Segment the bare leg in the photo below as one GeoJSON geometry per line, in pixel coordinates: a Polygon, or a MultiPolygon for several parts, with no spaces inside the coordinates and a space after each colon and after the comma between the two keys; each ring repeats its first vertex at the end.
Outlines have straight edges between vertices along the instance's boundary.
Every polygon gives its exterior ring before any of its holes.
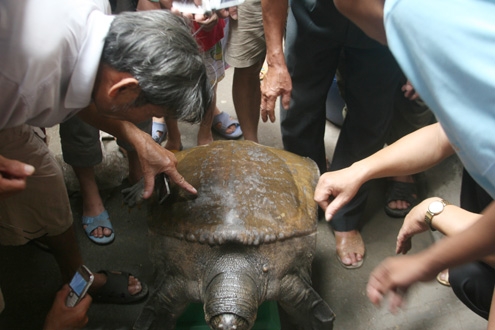
{"type": "Polygon", "coordinates": [[[68,230],[61,234],[56,236],[45,236],[37,239],[42,243],[48,246],[48,247],[54,256],[61,272],[63,282],[69,282],[71,278],[79,267],[83,262],[77,242],[73,226],[71,226],[68,230]]]}
{"type": "Polygon", "coordinates": [[[165,120],[167,127],[168,134],[167,141],[166,140],[165,148],[171,151],[176,151],[181,150],[181,134],[179,130],[178,123],[179,122],[175,119],[167,118],[165,120]]]}
{"type": "MultiPolygon", "coordinates": [[[[216,105],[216,84],[215,87],[214,96],[210,107],[206,113],[200,125],[197,138],[197,145],[206,145],[213,142],[213,136],[211,131],[213,123],[214,117],[222,113],[216,105]]],[[[236,125],[231,125],[224,131],[228,134],[234,133],[236,129],[236,125]]],[[[221,126],[221,122],[217,124],[221,126]]]]}
{"type": "Polygon", "coordinates": [[[237,116],[244,135],[244,139],[258,142],[258,126],[260,115],[261,92],[260,89],[259,73],[264,61],[262,60],[252,66],[245,68],[235,68],[233,80],[232,92],[234,104],[237,116]]]}
{"type": "Polygon", "coordinates": [[[197,145],[206,145],[213,142],[213,138],[211,130],[212,125],[214,116],[220,114],[220,112],[216,105],[216,98],[217,100],[216,93],[217,85],[215,85],[213,98],[209,109],[206,112],[200,125],[197,137],[197,145]]]}
{"type": "MultiPolygon", "coordinates": [[[[93,167],[73,167],[73,169],[79,182],[83,205],[83,216],[89,216],[93,217],[102,213],[105,209],[97,185],[93,167]]],[[[112,230],[108,228],[99,227],[92,231],[91,235],[98,238],[112,235],[112,230]]]]}

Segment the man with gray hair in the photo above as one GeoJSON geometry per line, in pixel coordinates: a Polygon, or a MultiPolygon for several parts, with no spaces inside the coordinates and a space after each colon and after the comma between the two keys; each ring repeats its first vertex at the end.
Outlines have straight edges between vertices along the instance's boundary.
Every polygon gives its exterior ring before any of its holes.
{"type": "MultiPolygon", "coordinates": [[[[155,175],[164,171],[171,180],[192,194],[197,192],[177,171],[174,155],[154,142],[150,136],[133,125],[149,118],[167,116],[190,122],[199,122],[211,101],[212,93],[198,46],[183,19],[165,11],[150,11],[110,16],[108,2],[100,0],[47,0],[42,2],[33,0],[2,0],[0,7],[0,90],[0,189],[0,245],[22,245],[32,240],[37,240],[47,245],[53,253],[61,270],[63,279],[66,283],[83,262],[72,224],[72,215],[61,170],[45,143],[34,134],[32,127],[49,127],[60,123],[76,114],[92,125],[129,143],[138,153],[144,178],[143,198],[148,198],[152,193],[155,175]]],[[[145,298],[148,290],[138,279],[124,272],[117,273],[106,271],[96,274],[90,293],[96,302],[129,303],[145,298]],[[119,287],[121,292],[115,294],[115,283],[128,283],[119,287]]]]}

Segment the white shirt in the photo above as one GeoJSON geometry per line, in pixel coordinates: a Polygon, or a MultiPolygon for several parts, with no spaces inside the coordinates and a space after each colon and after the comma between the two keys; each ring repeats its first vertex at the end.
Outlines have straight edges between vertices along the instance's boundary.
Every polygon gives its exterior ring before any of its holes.
{"type": "Polygon", "coordinates": [[[495,0],[386,0],[384,16],[388,45],[404,72],[420,95],[433,111],[466,169],[473,177],[491,196],[495,199],[495,0]]]}
{"type": "Polygon", "coordinates": [[[113,19],[108,1],[103,0],[3,0],[0,3],[0,129],[18,126],[25,123],[33,126],[48,127],[58,124],[73,115],[91,102],[91,95],[99,64],[105,36],[113,19]]]}

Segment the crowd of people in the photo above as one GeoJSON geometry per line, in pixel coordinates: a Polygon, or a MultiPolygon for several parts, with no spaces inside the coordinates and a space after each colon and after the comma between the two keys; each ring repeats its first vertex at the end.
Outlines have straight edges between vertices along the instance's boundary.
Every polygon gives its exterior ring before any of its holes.
{"type": "MultiPolygon", "coordinates": [[[[215,88],[224,71],[223,56],[234,69],[232,92],[238,122],[227,117],[218,125],[227,136],[241,128],[245,139],[258,142],[258,120],[275,121],[275,102],[280,97],[280,121],[284,149],[314,159],[322,174],[314,195],[335,235],[337,260],[347,270],[362,266],[367,252],[359,230],[365,208],[371,179],[394,177],[411,184],[411,175],[431,168],[450,155],[457,153],[464,167],[460,208],[437,196],[420,201],[415,190],[387,198],[386,211],[406,217],[397,238],[397,253],[406,254],[411,248],[411,237],[426,230],[438,230],[446,237],[418,254],[387,258],[372,271],[366,288],[369,299],[377,305],[388,295],[391,311],[400,307],[408,288],[416,282],[432,280],[442,271],[448,270],[450,284],[458,298],[477,314],[488,319],[488,329],[495,329],[495,317],[490,317],[495,276],[495,207],[492,200],[495,195],[495,143],[490,133],[495,116],[495,1],[429,0],[247,0],[232,12],[217,12],[213,16],[191,15],[175,11],[170,0],[140,0],[136,10],[113,15],[107,0],[57,1],[7,0],[2,3],[0,16],[9,18],[0,26],[0,85],[3,91],[0,101],[0,245],[22,245],[36,239],[52,250],[65,283],[83,262],[75,237],[72,215],[61,170],[43,140],[38,137],[32,127],[47,127],[60,124],[65,160],[76,169],[90,169],[101,160],[101,151],[90,148],[98,144],[99,129],[114,135],[128,152],[134,181],[144,178],[143,199],[151,195],[155,175],[163,172],[174,182],[193,195],[197,191],[177,172],[174,154],[168,149],[181,149],[180,136],[174,135],[177,120],[202,124],[197,144],[211,143],[211,130],[215,117],[221,115],[215,103],[215,88]],[[338,69],[343,81],[341,90],[347,109],[331,164],[325,152],[326,97],[338,69]],[[391,136],[398,115],[396,91],[402,87],[407,98],[412,95],[411,85],[427,106],[427,115],[422,112],[411,121],[422,123],[391,136]],[[151,118],[165,118],[170,143],[164,148],[152,138],[151,118]],[[194,20],[196,32],[219,31],[216,36],[203,45],[190,26],[194,20]],[[216,48],[223,37],[222,18],[231,16],[224,50],[216,48]],[[260,87],[259,72],[266,59],[267,69],[260,87]],[[221,69],[210,71],[215,61],[220,61],[221,69]],[[208,63],[205,54],[214,56],[208,63]]],[[[45,323],[46,330],[81,328],[87,321],[86,312],[91,302],[128,303],[146,299],[148,288],[138,278],[120,270],[97,273],[88,298],[74,308],[66,307],[67,285],[60,290],[45,323]],[[116,282],[123,283],[121,302],[108,295],[109,287],[115,288],[116,282]]],[[[89,238],[99,244],[110,244],[116,237],[101,199],[89,200],[95,193],[87,193],[82,222],[89,238]]],[[[89,191],[97,191],[91,170],[80,177],[80,182],[90,178],[89,191]]]]}

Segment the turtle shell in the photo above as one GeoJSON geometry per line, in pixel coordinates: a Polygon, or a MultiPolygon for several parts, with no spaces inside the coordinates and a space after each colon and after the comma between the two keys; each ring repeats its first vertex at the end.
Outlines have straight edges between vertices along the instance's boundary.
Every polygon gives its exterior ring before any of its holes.
{"type": "Polygon", "coordinates": [[[150,201],[150,218],[148,222],[150,230],[161,235],[170,236],[190,241],[218,245],[231,242],[249,245],[256,245],[310,234],[316,231],[317,221],[317,206],[313,198],[314,192],[319,176],[318,168],[313,161],[283,150],[265,146],[249,141],[217,141],[205,146],[195,147],[176,154],[178,162],[177,169],[185,179],[197,189],[198,193],[195,197],[171,183],[171,195],[161,204],[150,201]]]}

